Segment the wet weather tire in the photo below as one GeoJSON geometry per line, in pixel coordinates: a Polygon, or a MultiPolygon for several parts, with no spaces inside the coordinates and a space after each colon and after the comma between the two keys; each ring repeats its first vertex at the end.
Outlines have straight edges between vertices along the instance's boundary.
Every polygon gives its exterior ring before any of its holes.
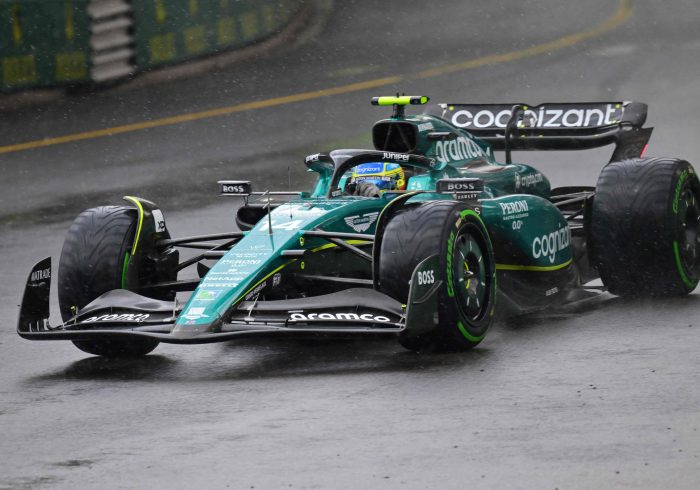
{"type": "Polygon", "coordinates": [[[599,177],[593,204],[589,237],[591,260],[606,287],[614,294],[627,297],[642,296],[675,296],[687,294],[694,290],[700,278],[700,183],[692,166],[684,160],[665,158],[640,158],[610,163],[604,168],[599,177]]]}
{"type": "Polygon", "coordinates": [[[411,350],[428,350],[455,351],[471,349],[482,341],[490,324],[494,310],[496,292],[495,265],[492,245],[485,226],[478,214],[464,204],[453,201],[433,201],[422,204],[409,206],[399,211],[391,218],[382,234],[378,269],[378,284],[381,291],[405,304],[408,298],[411,276],[418,263],[437,253],[439,266],[436,276],[440,281],[438,288],[438,308],[434,315],[434,329],[416,336],[406,331],[399,336],[400,344],[411,350]]]}
{"type": "MultiPolygon", "coordinates": [[[[136,230],[137,218],[136,211],[132,208],[121,206],[104,206],[86,210],[75,219],[67,233],[61,254],[58,279],[58,295],[61,314],[64,321],[74,316],[74,309],[83,307],[107,291],[124,287],[124,270],[130,254],[136,230]]],[[[107,339],[97,340],[73,341],[80,350],[91,354],[108,357],[129,357],[145,355],[151,351],[158,345],[158,341],[149,339],[107,339]]]]}

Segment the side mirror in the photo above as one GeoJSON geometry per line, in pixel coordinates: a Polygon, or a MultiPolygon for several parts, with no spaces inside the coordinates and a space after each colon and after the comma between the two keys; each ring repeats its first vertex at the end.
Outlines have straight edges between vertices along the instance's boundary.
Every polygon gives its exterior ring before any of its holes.
{"type": "Polygon", "coordinates": [[[335,167],[334,159],[329,155],[324,153],[317,153],[307,156],[304,161],[305,165],[311,170],[315,171],[322,174],[332,174],[335,167]]]}

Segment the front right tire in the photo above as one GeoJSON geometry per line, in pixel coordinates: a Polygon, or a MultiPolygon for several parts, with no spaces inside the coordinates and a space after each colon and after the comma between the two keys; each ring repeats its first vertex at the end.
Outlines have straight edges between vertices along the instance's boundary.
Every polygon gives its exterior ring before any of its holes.
{"type": "Polygon", "coordinates": [[[400,344],[411,350],[459,351],[473,348],[482,341],[491,322],[494,311],[496,292],[495,263],[492,245],[484,223],[476,212],[462,203],[454,201],[432,201],[417,205],[410,205],[396,213],[387,224],[382,235],[378,268],[378,283],[380,291],[406,304],[412,274],[417,265],[428,257],[438,254],[439,270],[434,272],[435,281],[440,281],[434,328],[425,334],[415,335],[405,330],[399,337],[400,344]]]}

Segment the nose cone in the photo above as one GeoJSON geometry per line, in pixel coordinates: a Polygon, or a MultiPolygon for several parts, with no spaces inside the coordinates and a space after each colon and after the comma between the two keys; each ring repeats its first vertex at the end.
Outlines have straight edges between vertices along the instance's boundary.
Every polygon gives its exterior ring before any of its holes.
{"type": "Polygon", "coordinates": [[[191,307],[181,313],[177,323],[170,334],[173,338],[183,339],[194,338],[204,334],[219,333],[222,322],[219,316],[215,315],[213,319],[204,313],[204,308],[195,307],[191,307]],[[202,322],[207,319],[213,320],[209,322],[202,322]]]}

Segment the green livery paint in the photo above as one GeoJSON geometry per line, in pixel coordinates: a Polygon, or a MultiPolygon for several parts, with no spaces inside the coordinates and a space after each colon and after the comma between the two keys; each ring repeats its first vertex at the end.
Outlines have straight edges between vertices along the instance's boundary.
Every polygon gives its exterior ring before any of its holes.
{"type": "MultiPolygon", "coordinates": [[[[496,161],[490,145],[437,116],[423,114],[412,116],[402,116],[380,121],[375,125],[375,147],[380,148],[379,136],[385,127],[400,124],[415,137],[411,153],[424,155],[430,163],[425,170],[407,177],[407,191],[417,191],[407,203],[454,198],[450,195],[435,193],[438,180],[449,178],[479,178],[485,183],[478,211],[470,210],[486,227],[491,236],[499,270],[546,273],[568,267],[571,262],[570,233],[566,222],[549,200],[550,182],[537,170],[525,164],[504,164],[496,161]],[[437,140],[431,135],[437,133],[456,133],[451,139],[437,140]],[[515,212],[525,205],[526,211],[515,212]]],[[[247,298],[251,299],[269,289],[273,276],[303,269],[306,273],[313,260],[283,257],[283,250],[301,248],[312,254],[329,248],[328,242],[317,239],[303,239],[304,230],[320,229],[330,231],[373,233],[377,216],[395,196],[387,192],[378,199],[361,199],[341,195],[352,169],[348,169],[340,175],[336,175],[332,159],[316,155],[306,157],[306,166],[318,176],[310,196],[296,199],[271,212],[272,235],[267,219],[263,219],[207,273],[177,319],[176,330],[185,332],[194,327],[216,328],[230,311],[247,298]],[[207,291],[215,291],[216,299],[201,299],[207,291]],[[355,230],[345,222],[349,217],[357,221],[355,230]],[[369,221],[373,221],[367,229],[358,228],[369,221]]],[[[422,100],[406,97],[380,98],[375,105],[408,105],[422,100]]],[[[448,246],[447,281],[447,295],[454,296],[450,279],[452,272],[450,250],[454,240],[452,235],[448,246]]],[[[342,159],[356,150],[335,150],[331,155],[342,159]]],[[[383,156],[390,157],[397,152],[385,152],[383,156]]]]}
{"type": "Polygon", "coordinates": [[[239,242],[218,261],[201,281],[176,323],[176,331],[185,332],[196,327],[198,331],[203,327],[215,329],[229,311],[242,301],[251,299],[271,286],[275,274],[284,273],[285,269],[313,262],[309,259],[288,258],[282,255],[282,251],[301,248],[311,255],[329,248],[326,241],[316,238],[303,238],[303,231],[316,229],[349,233],[357,232],[352,228],[368,226],[362,233],[373,233],[378,214],[388,202],[384,199],[371,200],[354,198],[342,198],[331,200],[310,197],[292,201],[271,212],[272,233],[267,219],[263,219],[239,242]]]}
{"type": "Polygon", "coordinates": [[[573,262],[572,258],[562,263],[552,266],[533,266],[510,264],[496,264],[496,270],[509,271],[527,271],[544,272],[555,271],[560,270],[569,266],[573,262]]]}
{"type": "Polygon", "coordinates": [[[572,261],[571,240],[571,233],[567,222],[551,202],[538,196],[528,195],[511,195],[483,201],[481,205],[481,215],[489,231],[495,251],[498,270],[525,271],[536,271],[541,272],[558,270],[569,265],[572,261]]]}
{"type": "Polygon", "coordinates": [[[128,250],[125,254],[123,261],[122,271],[121,278],[121,288],[126,290],[127,286],[127,272],[129,261],[131,255],[129,251],[128,250]]]}

